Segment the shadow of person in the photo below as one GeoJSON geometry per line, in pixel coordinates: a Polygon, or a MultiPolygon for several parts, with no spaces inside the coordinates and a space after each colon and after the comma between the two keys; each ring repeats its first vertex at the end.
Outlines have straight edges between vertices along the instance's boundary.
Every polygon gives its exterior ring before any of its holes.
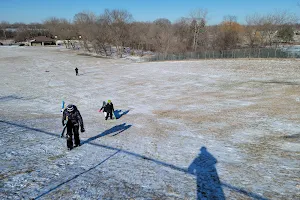
{"type": "MultiPolygon", "coordinates": [[[[248,199],[264,200],[268,200],[270,199],[254,192],[251,192],[246,189],[240,188],[225,182],[220,182],[214,165],[216,164],[217,160],[209,153],[207,151],[205,147],[201,147],[201,152],[197,158],[192,162],[188,169],[180,167],[140,154],[111,146],[101,144],[93,143],[89,144],[99,148],[117,151],[107,158],[96,165],[85,171],[80,173],[65,181],[49,189],[46,187],[45,191],[42,187],[40,190],[44,192],[37,197],[32,199],[38,199],[47,194],[55,190],[65,184],[75,179],[85,173],[90,171],[94,169],[105,162],[113,156],[120,152],[129,156],[150,161],[159,166],[166,167],[176,171],[194,175],[197,175],[197,185],[200,185],[197,188],[197,193],[209,191],[217,193],[217,198],[210,198],[203,197],[203,199],[225,199],[221,186],[225,188],[231,192],[243,195],[248,199]],[[209,183],[211,183],[211,189],[206,189],[206,187],[201,188],[201,180],[205,179],[206,177],[209,183]],[[206,164],[203,165],[203,172],[201,168],[203,160],[212,160],[212,163],[210,165],[206,164]],[[211,171],[211,175],[204,175],[211,171]],[[212,159],[205,159],[210,158],[212,159]]],[[[41,129],[30,127],[25,124],[21,124],[13,122],[0,119],[0,125],[8,134],[11,127],[17,128],[17,131],[29,131],[33,134],[39,133],[45,134],[49,136],[57,138],[59,134],[54,133],[41,129]]],[[[125,127],[114,134],[118,134],[132,126],[130,125],[125,125],[125,123],[121,126],[125,127]]],[[[105,131],[97,136],[89,139],[84,143],[90,142],[105,133],[105,131]]],[[[298,138],[299,134],[297,134],[290,138],[298,138]]],[[[201,199],[201,194],[199,194],[197,199],[201,199]]],[[[16,150],[22,150],[25,148],[21,147],[16,150]]],[[[11,137],[7,135],[6,137],[11,137]]],[[[115,130],[119,128],[113,129],[115,130]]]]}
{"type": "Polygon", "coordinates": [[[223,191],[221,185],[215,165],[217,162],[216,158],[215,158],[207,151],[206,147],[201,147],[199,155],[194,160],[190,165],[188,169],[188,172],[197,176],[197,200],[225,200],[224,192],[223,191]]]}
{"type": "Polygon", "coordinates": [[[118,119],[122,117],[122,116],[127,114],[130,110],[123,111],[121,110],[116,110],[115,109],[114,114],[117,120],[118,119]]]}
{"type": "Polygon", "coordinates": [[[82,142],[81,141],[81,145],[88,143],[98,138],[105,136],[109,134],[114,133],[112,136],[115,136],[121,133],[131,127],[133,125],[126,125],[126,123],[122,123],[124,124],[117,125],[101,133],[86,140],[82,142]]]}

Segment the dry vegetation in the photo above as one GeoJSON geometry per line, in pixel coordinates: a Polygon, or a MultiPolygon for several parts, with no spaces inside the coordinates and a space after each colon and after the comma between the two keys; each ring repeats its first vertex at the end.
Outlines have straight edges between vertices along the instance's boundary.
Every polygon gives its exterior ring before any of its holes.
{"type": "Polygon", "coordinates": [[[143,56],[145,51],[152,51],[166,54],[192,52],[198,52],[212,50],[218,51],[249,47],[250,48],[277,46],[280,42],[293,42],[295,30],[299,29],[298,19],[295,14],[285,11],[266,14],[262,15],[256,14],[250,15],[246,17],[246,24],[238,24],[236,16],[231,15],[225,16],[223,21],[218,25],[208,26],[208,19],[209,13],[203,9],[196,9],[190,13],[187,17],[182,17],[173,23],[169,20],[164,18],[160,18],[151,22],[144,22],[134,21],[133,16],[128,11],[115,9],[111,10],[106,9],[104,12],[98,15],[90,12],[81,12],[76,14],[72,22],[65,19],[61,19],[53,17],[45,20],[43,24],[10,24],[6,22],[0,23],[0,39],[4,39],[15,38],[16,41],[25,41],[39,35],[44,35],[64,41],[67,48],[74,48],[83,47],[86,51],[107,56],[115,54],[121,57],[124,53],[143,56]],[[16,28],[15,33],[7,28],[16,28]]]}

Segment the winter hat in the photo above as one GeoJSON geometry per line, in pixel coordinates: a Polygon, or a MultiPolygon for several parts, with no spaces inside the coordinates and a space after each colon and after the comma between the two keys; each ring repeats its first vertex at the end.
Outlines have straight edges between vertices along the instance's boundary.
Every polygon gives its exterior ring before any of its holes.
{"type": "Polygon", "coordinates": [[[109,103],[111,103],[111,100],[106,101],[109,103]]]}
{"type": "Polygon", "coordinates": [[[73,105],[71,104],[70,103],[67,107],[67,111],[70,112],[72,112],[74,109],[73,105]]]}

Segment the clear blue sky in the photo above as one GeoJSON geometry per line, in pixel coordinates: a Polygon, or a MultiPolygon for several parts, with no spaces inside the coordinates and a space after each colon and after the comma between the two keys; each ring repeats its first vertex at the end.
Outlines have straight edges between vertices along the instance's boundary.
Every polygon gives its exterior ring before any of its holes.
{"type": "Polygon", "coordinates": [[[41,22],[50,17],[67,18],[65,19],[72,20],[75,14],[84,11],[90,11],[100,15],[105,9],[125,9],[131,13],[136,21],[152,21],[159,18],[167,18],[173,22],[182,17],[188,17],[189,13],[194,9],[201,8],[208,10],[208,24],[216,24],[220,23],[225,15],[232,15],[237,16],[237,21],[244,24],[245,15],[257,13],[263,14],[275,12],[277,10],[281,11],[285,10],[293,12],[300,18],[300,7],[296,4],[300,4],[300,0],[0,0],[0,21],[7,21],[11,23],[18,22],[30,23],[33,22],[41,22]]]}

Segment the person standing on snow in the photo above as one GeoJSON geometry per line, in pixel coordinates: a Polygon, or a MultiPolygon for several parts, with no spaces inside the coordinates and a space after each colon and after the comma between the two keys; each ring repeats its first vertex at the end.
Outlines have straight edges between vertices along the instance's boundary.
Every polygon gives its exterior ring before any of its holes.
{"type": "Polygon", "coordinates": [[[100,113],[103,109],[104,116],[106,119],[107,113],[106,105],[107,105],[105,101],[103,101],[103,105],[99,111],[100,113]]]}
{"type": "Polygon", "coordinates": [[[76,76],[78,76],[78,68],[77,67],[75,68],[76,76]]]}
{"type": "Polygon", "coordinates": [[[63,126],[66,124],[67,130],[67,135],[66,133],[67,141],[67,146],[68,150],[72,150],[73,146],[73,133],[74,135],[75,145],[74,147],[80,146],[79,129],[79,124],[81,128],[81,132],[85,132],[85,131],[82,118],[80,113],[76,106],[71,104],[69,104],[65,110],[63,112],[62,122],[63,126]]]}
{"type": "Polygon", "coordinates": [[[108,118],[109,116],[111,120],[112,118],[113,120],[112,115],[113,117],[114,108],[113,103],[110,101],[112,100],[108,100],[106,106],[105,107],[107,114],[105,118],[106,121],[108,118]]]}

